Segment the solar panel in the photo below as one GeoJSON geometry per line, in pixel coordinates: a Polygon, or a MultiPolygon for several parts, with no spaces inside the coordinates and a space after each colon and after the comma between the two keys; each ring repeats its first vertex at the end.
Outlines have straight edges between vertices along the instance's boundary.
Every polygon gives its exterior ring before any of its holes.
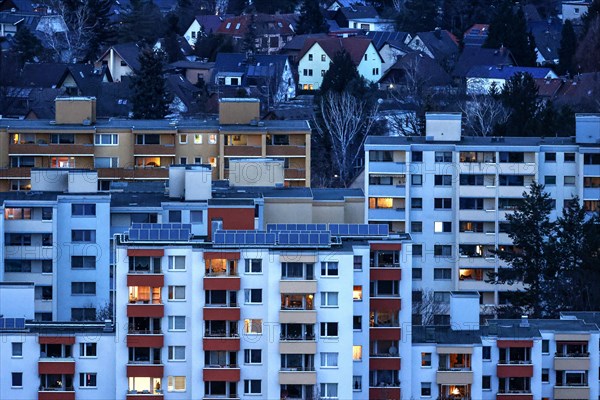
{"type": "Polygon", "coordinates": [[[0,318],[0,329],[4,329],[4,318],[0,318]]]}
{"type": "Polygon", "coordinates": [[[5,329],[14,329],[15,327],[15,319],[13,318],[6,318],[5,321],[5,329]]]}
{"type": "Polygon", "coordinates": [[[25,327],[25,319],[23,318],[15,318],[15,327],[18,329],[24,329],[25,327]]]}
{"type": "Polygon", "coordinates": [[[139,229],[130,229],[129,232],[129,239],[132,240],[139,240],[139,229]]]}

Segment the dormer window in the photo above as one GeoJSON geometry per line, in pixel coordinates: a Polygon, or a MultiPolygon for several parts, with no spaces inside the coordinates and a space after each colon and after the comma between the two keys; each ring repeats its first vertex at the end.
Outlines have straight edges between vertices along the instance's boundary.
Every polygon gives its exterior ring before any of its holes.
{"type": "Polygon", "coordinates": [[[235,29],[238,30],[239,30],[240,26],[240,23],[237,23],[235,29]]]}
{"type": "Polygon", "coordinates": [[[226,26],[226,29],[230,29],[231,25],[231,24],[229,21],[226,26]]]}

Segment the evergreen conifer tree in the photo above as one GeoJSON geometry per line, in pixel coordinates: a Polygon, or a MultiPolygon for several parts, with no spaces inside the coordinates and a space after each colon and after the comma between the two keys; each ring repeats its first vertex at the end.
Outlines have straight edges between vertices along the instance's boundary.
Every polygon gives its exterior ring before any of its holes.
{"type": "Polygon", "coordinates": [[[155,52],[150,48],[144,48],[139,55],[140,69],[132,78],[132,82],[133,98],[131,99],[133,104],[133,117],[136,119],[162,119],[168,113],[168,104],[165,86],[165,80],[163,76],[164,56],[162,51],[155,52]]]}
{"type": "Polygon", "coordinates": [[[561,74],[573,74],[576,72],[572,62],[574,58],[577,46],[577,37],[574,30],[572,22],[570,20],[566,20],[563,25],[559,50],[558,53],[559,58],[558,71],[561,74]]]}
{"type": "Polygon", "coordinates": [[[328,26],[321,12],[318,0],[305,0],[302,4],[296,30],[297,34],[310,34],[328,32],[328,26]]]}

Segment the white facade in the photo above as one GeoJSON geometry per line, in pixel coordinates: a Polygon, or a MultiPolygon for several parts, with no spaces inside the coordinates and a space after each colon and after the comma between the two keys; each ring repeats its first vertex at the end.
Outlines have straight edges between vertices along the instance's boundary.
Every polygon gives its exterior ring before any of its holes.
{"type": "Polygon", "coordinates": [[[581,19],[582,16],[587,13],[588,9],[591,4],[591,2],[587,0],[582,0],[578,1],[562,1],[562,17],[563,21],[570,20],[575,21],[581,19]]]}

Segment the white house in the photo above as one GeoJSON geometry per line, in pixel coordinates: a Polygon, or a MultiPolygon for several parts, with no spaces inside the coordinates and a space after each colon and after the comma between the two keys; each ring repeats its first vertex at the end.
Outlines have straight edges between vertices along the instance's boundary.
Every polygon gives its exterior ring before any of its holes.
{"type": "Polygon", "coordinates": [[[122,76],[129,75],[133,75],[135,71],[139,69],[140,65],[138,58],[140,48],[134,43],[125,43],[112,46],[104,52],[100,58],[95,62],[97,69],[106,64],[109,70],[114,82],[120,82],[122,76]]]}
{"type": "Polygon", "coordinates": [[[186,40],[192,47],[195,46],[196,42],[199,37],[205,36],[211,33],[214,33],[224,20],[224,16],[214,15],[197,15],[193,21],[183,35],[186,40]]]}
{"type": "Polygon", "coordinates": [[[577,0],[573,1],[562,1],[562,17],[563,21],[570,20],[574,21],[579,19],[588,12],[588,9],[591,4],[591,0],[577,0]]]}
{"type": "Polygon", "coordinates": [[[512,66],[494,66],[478,65],[472,67],[466,75],[467,83],[467,94],[487,94],[494,83],[499,90],[513,75],[520,72],[529,74],[535,79],[556,79],[559,77],[549,68],[524,67],[512,66]]]}
{"type": "Polygon", "coordinates": [[[299,80],[298,84],[300,89],[307,90],[318,90],[321,85],[323,77],[328,69],[330,64],[337,53],[343,50],[347,51],[350,55],[360,75],[370,82],[378,82],[382,75],[382,68],[383,60],[370,39],[355,37],[349,37],[347,38],[336,38],[314,39],[307,40],[303,49],[299,54],[299,64],[298,68],[299,80]]]}
{"type": "Polygon", "coordinates": [[[360,29],[366,31],[393,31],[395,26],[395,21],[392,19],[388,19],[377,17],[373,18],[353,18],[348,20],[349,28],[360,29]]]}

